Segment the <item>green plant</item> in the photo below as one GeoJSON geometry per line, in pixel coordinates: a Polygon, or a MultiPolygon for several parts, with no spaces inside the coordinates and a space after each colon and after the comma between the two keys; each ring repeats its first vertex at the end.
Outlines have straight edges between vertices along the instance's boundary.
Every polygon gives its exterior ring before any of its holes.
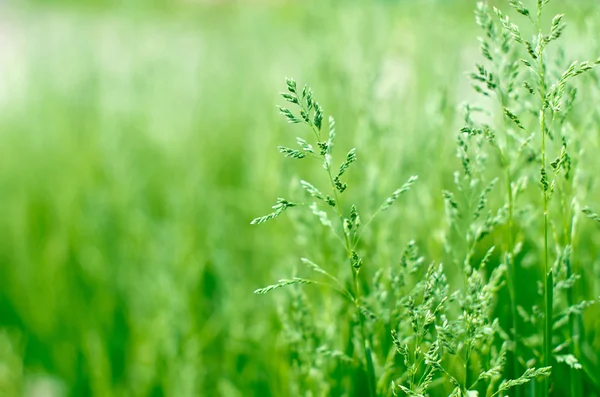
{"type": "MultiPolygon", "coordinates": [[[[349,210],[343,206],[342,198],[348,186],[341,178],[347,170],[357,159],[356,150],[352,148],[335,172],[332,163],[335,138],[335,123],[333,116],[329,118],[327,138],[322,133],[323,127],[323,109],[315,99],[312,90],[306,86],[300,91],[294,79],[286,79],[288,92],[281,95],[285,100],[298,107],[299,115],[286,108],[279,107],[280,112],[291,124],[305,124],[311,130],[314,140],[313,145],[301,137],[297,138],[298,149],[279,146],[279,151],[287,157],[294,159],[316,159],[322,164],[330,184],[330,193],[324,193],[312,184],[303,180],[299,183],[313,201],[310,205],[324,223],[329,224],[328,215],[323,209],[330,209],[338,218],[340,226],[331,229],[338,237],[345,251],[345,260],[352,275],[353,287],[348,290],[334,275],[308,259],[303,258],[302,262],[327,279],[328,283],[298,277],[290,279],[281,280],[276,284],[256,290],[256,294],[263,294],[285,286],[299,284],[320,284],[330,287],[352,302],[355,308],[355,315],[358,319],[360,342],[363,347],[363,364],[368,383],[368,392],[371,397],[376,395],[376,385],[375,372],[369,339],[366,333],[365,324],[366,307],[364,305],[360,277],[363,260],[357,251],[360,238],[361,221],[357,207],[353,204],[349,210]]],[[[404,193],[408,191],[417,178],[413,176],[401,187],[392,193],[365,224],[368,225],[377,215],[386,210],[404,193]]],[[[255,219],[250,223],[260,224],[278,216],[287,209],[299,205],[279,197],[272,213],[255,219]]]]}
{"type": "MultiPolygon", "coordinates": [[[[530,12],[520,0],[510,0],[511,6],[531,23],[534,33],[532,41],[525,39],[519,27],[511,22],[500,10],[494,9],[502,25],[502,49],[505,54],[522,54],[530,59],[521,58],[517,62],[513,56],[510,62],[511,72],[507,74],[509,83],[505,91],[493,81],[493,75],[480,67],[475,79],[487,84],[487,89],[496,93],[505,117],[516,126],[516,131],[510,132],[504,124],[505,137],[504,147],[497,145],[500,155],[507,170],[507,188],[509,211],[509,249],[507,256],[512,263],[514,254],[513,227],[514,200],[511,176],[511,149],[509,141],[516,135],[521,149],[532,144],[534,134],[520,138],[514,132],[530,130],[516,113],[508,107],[512,103],[517,107],[519,95],[516,91],[516,82],[523,87],[527,96],[520,105],[524,120],[530,117],[525,114],[537,114],[540,146],[531,153],[540,165],[540,180],[542,191],[541,215],[543,219],[543,250],[542,261],[544,265],[543,290],[543,336],[541,360],[546,367],[552,366],[555,347],[553,341],[555,306],[555,295],[567,289],[567,306],[574,307],[577,299],[573,292],[574,277],[577,278],[571,266],[572,225],[575,214],[568,209],[568,201],[573,200],[573,161],[566,147],[577,138],[569,136],[565,121],[573,107],[576,90],[569,85],[571,79],[590,70],[600,62],[574,62],[553,81],[547,49],[549,45],[560,38],[564,29],[563,14],[556,15],[552,20],[549,33],[544,33],[542,21],[543,11],[549,0],[537,0],[535,12],[530,12]],[[551,266],[550,237],[550,200],[555,190],[559,190],[562,209],[561,213],[562,235],[554,238],[557,247],[555,266],[551,266]],[[552,140],[559,149],[556,153],[556,159],[549,164],[550,153],[548,140],[552,140]],[[555,279],[558,273],[564,269],[564,280],[573,280],[565,285],[555,279]],[[527,72],[521,75],[520,68],[526,68],[527,72]],[[550,178],[549,165],[555,175],[550,178]],[[516,51],[512,49],[512,43],[517,45],[516,51]]],[[[509,279],[515,335],[515,357],[518,350],[517,322],[515,316],[514,269],[509,279]]],[[[577,329],[574,319],[569,318],[569,341],[577,352],[577,329]]],[[[482,47],[484,56],[490,61],[494,60],[484,39],[482,47]]],[[[549,378],[545,377],[542,387],[543,394],[547,395],[550,389],[549,378]]],[[[491,24],[482,23],[483,28],[488,27],[488,38],[496,37],[491,24]]],[[[582,393],[574,380],[571,391],[573,396],[582,393]]],[[[562,61],[558,56],[558,67],[562,61]]],[[[514,262],[509,268],[514,268],[514,262]]]]}
{"type": "MultiPolygon", "coordinates": [[[[453,396],[468,395],[487,382],[487,394],[492,396],[541,376],[549,376],[550,367],[528,368],[522,376],[496,384],[502,379],[506,350],[506,341],[500,351],[493,349],[497,337],[503,335],[497,319],[493,317],[493,298],[500,286],[505,266],[495,267],[486,283],[483,273],[495,250],[491,247],[478,266],[473,266],[472,257],[478,244],[504,220],[506,208],[484,213],[488,195],[493,189],[494,181],[477,195],[471,194],[480,183],[479,178],[485,162],[479,154],[484,140],[474,134],[459,135],[458,155],[462,163],[462,171],[456,174],[456,186],[463,194],[468,207],[462,212],[451,191],[444,192],[453,231],[466,234],[463,247],[464,261],[457,263],[464,276],[463,288],[449,295],[450,288],[442,265],[431,264],[423,275],[421,268],[423,261],[418,255],[414,242],[409,243],[401,258],[399,267],[389,267],[385,276],[380,269],[374,274],[372,295],[365,296],[360,278],[363,260],[357,251],[362,226],[357,208],[352,204],[347,218],[340,200],[348,185],[339,179],[356,159],[356,149],[350,150],[334,177],[332,166],[335,125],[333,118],[329,118],[329,133],[326,141],[321,136],[323,110],[315,100],[311,88],[304,87],[300,93],[295,80],[287,79],[288,93],[282,94],[283,98],[299,107],[299,116],[285,107],[279,110],[291,124],[307,124],[315,139],[314,145],[301,138],[296,138],[300,149],[279,146],[279,151],[292,159],[316,159],[323,165],[330,183],[331,194],[324,193],[312,184],[302,180],[301,185],[313,202],[309,204],[278,198],[271,213],[254,219],[251,224],[261,224],[277,217],[290,208],[308,206],[323,225],[328,226],[342,244],[349,269],[352,273],[352,289],[346,289],[345,283],[311,260],[302,257],[301,262],[325,279],[293,277],[256,290],[256,294],[265,294],[280,288],[305,284],[322,285],[336,292],[354,305],[356,320],[350,328],[356,327],[359,341],[363,351],[362,366],[367,378],[368,392],[371,396],[403,393],[412,396],[424,395],[434,385],[434,381],[450,382],[453,396]],[[374,330],[378,322],[384,322],[383,329],[391,329],[393,345],[387,353],[383,374],[378,378],[371,346],[374,330]],[[329,220],[326,209],[338,216],[339,225],[336,229],[329,220]],[[477,153],[472,161],[468,141],[477,140],[477,153]],[[471,368],[474,356],[487,363],[471,368]],[[462,375],[456,372],[456,362],[463,362],[462,375]],[[402,357],[402,365],[396,366],[396,357],[402,357]],[[406,327],[406,319],[410,319],[411,327],[406,327]],[[470,378],[473,371],[478,376],[470,378]],[[460,219],[468,220],[461,225],[460,219]],[[474,196],[477,200],[471,205],[474,196]]],[[[301,293],[291,302],[304,301],[291,312],[299,314],[301,319],[291,322],[305,334],[303,341],[314,348],[319,337],[312,336],[316,325],[311,325],[310,316],[305,310],[306,302],[301,293]]],[[[366,224],[393,204],[417,179],[412,176],[404,185],[392,193],[376,211],[366,224]]],[[[352,362],[352,358],[344,352],[328,354],[352,362]]],[[[310,349],[295,349],[306,357],[311,357],[310,349]]]]}
{"type": "MultiPolygon", "coordinates": [[[[540,165],[539,102],[522,83],[539,81],[520,60],[531,60],[526,48],[512,39],[491,6],[498,7],[531,43],[538,29],[504,0],[493,0],[486,11],[498,36],[492,38],[472,20],[474,0],[277,1],[277,6],[239,1],[153,1],[83,2],[46,0],[1,2],[0,22],[0,213],[0,397],[26,395],[128,397],[167,396],[331,396],[369,396],[364,347],[355,302],[328,285],[297,283],[260,296],[248,293],[271,280],[295,278],[336,285],[330,277],[313,270],[311,263],[327,270],[352,296],[355,286],[336,209],[305,193],[301,178],[333,197],[329,177],[316,158],[288,159],[277,151],[275,141],[295,149],[297,134],[315,146],[313,134],[307,125],[286,125],[271,105],[284,70],[310,80],[324,109],[322,140],[328,140],[328,114],[336,116],[337,128],[332,172],[335,176],[349,149],[356,146],[358,159],[339,179],[348,186],[342,197],[345,219],[355,203],[362,219],[356,251],[363,261],[359,274],[363,318],[379,396],[408,393],[445,397],[454,392],[469,395],[539,396],[544,388],[538,380],[521,384],[543,365],[543,227],[540,165]],[[258,228],[246,224],[278,193],[296,205],[258,228]],[[367,226],[368,215],[412,174],[419,174],[418,183],[367,226]],[[489,95],[474,93],[463,70],[480,75],[476,62],[489,73],[476,83],[489,95]],[[478,50],[477,34],[488,42],[491,62],[478,50]],[[487,82],[501,86],[503,106],[487,82]],[[472,135],[459,129],[469,126],[483,131],[472,135]],[[473,176],[464,176],[463,156],[473,176]],[[511,165],[504,165],[496,143],[511,165]],[[521,121],[522,130],[503,108],[521,121]]],[[[554,396],[600,396],[600,304],[600,223],[596,222],[600,195],[600,72],[597,67],[567,82],[558,118],[547,113],[547,170],[549,186],[556,182],[548,203],[549,257],[554,276],[553,361],[549,392],[554,396]],[[562,150],[564,136],[567,145],[558,176],[551,166],[562,150]]],[[[600,55],[600,15],[597,0],[550,1],[541,20],[549,33],[553,14],[563,11],[569,28],[544,51],[548,85],[560,79],[572,60],[600,55]]],[[[525,8],[535,14],[536,1],[523,1],[525,8]]]]}
{"type": "MultiPolygon", "coordinates": [[[[579,276],[572,262],[577,206],[577,154],[569,150],[581,137],[576,135],[570,122],[577,91],[571,79],[593,69],[599,62],[574,62],[561,74],[554,71],[564,66],[564,53],[549,54],[549,45],[561,37],[564,27],[562,13],[552,19],[549,34],[543,31],[543,11],[549,0],[538,0],[533,14],[520,0],[509,1],[516,12],[530,21],[534,39],[526,40],[519,27],[496,7],[492,15],[485,1],[477,4],[476,21],[485,34],[480,40],[484,63],[476,63],[476,71],[470,74],[476,94],[496,100],[494,105],[465,105],[465,122],[457,137],[457,157],[461,165],[454,175],[454,188],[443,191],[448,227],[444,239],[447,257],[453,262],[460,286],[452,291],[457,280],[448,280],[442,263],[425,266],[414,241],[409,242],[397,265],[383,264],[368,270],[374,275],[370,283],[363,275],[365,253],[361,251],[362,232],[378,214],[390,207],[417,179],[413,176],[387,199],[364,225],[355,204],[345,208],[342,202],[348,186],[341,178],[356,159],[356,149],[350,150],[336,172],[332,166],[335,123],[330,117],[328,137],[323,136],[323,110],[307,86],[300,90],[293,79],[288,79],[284,99],[299,108],[296,112],[283,107],[278,108],[290,123],[308,125],[315,142],[297,138],[298,148],[278,147],[285,157],[320,161],[325,171],[331,192],[324,193],[311,182],[299,182],[310,198],[309,203],[278,198],[272,213],[252,220],[253,225],[269,221],[292,207],[307,206],[339,241],[353,281],[349,284],[308,258],[301,261],[324,279],[293,277],[254,291],[260,294],[291,285],[319,284],[339,293],[353,305],[355,321],[350,322],[351,333],[361,345],[361,369],[366,374],[368,395],[406,395],[497,396],[514,387],[516,395],[550,395],[552,368],[558,363],[571,367],[570,395],[582,395],[581,356],[582,311],[596,302],[581,298],[576,287],[579,276]],[[539,284],[542,305],[523,306],[517,293],[519,268],[527,254],[536,256],[531,241],[541,241],[542,280],[539,284]],[[496,304],[506,280],[510,311],[508,324],[499,317],[496,304]],[[535,179],[536,162],[541,188],[541,206],[530,199],[529,181],[535,179]],[[541,234],[525,224],[537,214],[542,220],[541,234]],[[340,220],[335,227],[329,219],[328,210],[340,220]],[[499,242],[500,254],[490,242],[499,242]],[[534,384],[528,392],[522,386],[534,384]],[[389,334],[393,343],[386,342],[389,334]]],[[[352,363],[352,351],[327,350],[329,356],[352,363]]],[[[306,312],[296,326],[301,328],[318,322],[306,312]]],[[[586,207],[582,211],[594,221],[599,217],[586,207]]]]}

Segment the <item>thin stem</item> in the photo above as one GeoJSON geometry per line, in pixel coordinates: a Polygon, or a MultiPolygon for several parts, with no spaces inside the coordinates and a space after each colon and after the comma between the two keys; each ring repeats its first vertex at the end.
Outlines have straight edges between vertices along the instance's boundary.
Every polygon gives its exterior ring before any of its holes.
{"type": "MultiPolygon", "coordinates": [[[[358,275],[358,270],[353,268],[352,259],[352,251],[354,247],[352,246],[348,235],[344,230],[344,218],[341,197],[338,193],[331,170],[331,164],[326,169],[332,188],[334,196],[335,205],[344,237],[344,244],[351,271],[353,275],[354,283],[354,302],[356,311],[359,321],[360,333],[364,350],[365,358],[365,369],[368,383],[369,397],[376,397],[376,389],[375,376],[372,359],[371,352],[366,334],[363,315],[361,309],[361,293],[358,275]]],[[[308,122],[317,140],[320,141],[320,132],[312,122],[308,122]]]]}
{"type": "Polygon", "coordinates": [[[424,380],[430,373],[434,371],[434,368],[431,366],[426,366],[426,367],[420,379],[419,380],[419,384],[422,384],[424,380]]]}
{"type": "MultiPolygon", "coordinates": [[[[360,332],[364,350],[368,387],[370,397],[376,397],[375,382],[375,376],[372,361],[371,353],[366,334],[363,315],[361,309],[361,292],[358,275],[359,273],[357,269],[354,269],[352,262],[352,250],[347,233],[343,232],[347,256],[353,276],[355,292],[355,299],[354,301],[357,315],[359,319],[360,332]]],[[[337,192],[331,172],[331,168],[329,166],[327,169],[331,184],[334,192],[334,196],[342,229],[344,228],[344,219],[340,197],[337,192]]]]}
{"type": "MultiPolygon", "coordinates": [[[[564,189],[561,189],[561,206],[563,209],[563,244],[566,250],[569,246],[569,250],[564,252],[568,255],[564,259],[566,266],[566,278],[569,280],[573,273],[572,262],[574,225],[575,219],[571,211],[572,206],[567,206],[567,198],[573,196],[570,180],[565,178],[564,185],[564,189]]],[[[569,330],[572,352],[576,357],[580,357],[579,332],[579,316],[575,314],[569,314],[569,330]]],[[[581,387],[581,379],[579,370],[571,369],[570,389],[572,397],[580,396],[582,392],[581,387]]],[[[577,283],[567,290],[567,303],[570,308],[578,299],[577,283]]]]}
{"type": "MultiPolygon", "coordinates": [[[[355,299],[347,290],[346,291],[343,287],[322,282],[314,280],[310,280],[311,283],[317,285],[328,287],[338,292],[350,301],[354,303],[355,299]]],[[[337,279],[336,281],[335,279],[336,283],[337,285],[337,279]]]]}
{"type": "Polygon", "coordinates": [[[415,366],[412,374],[410,386],[410,391],[414,391],[415,380],[416,370],[420,364],[419,357],[418,359],[417,347],[420,346],[421,342],[420,338],[418,335],[415,341],[415,347],[413,353],[413,361],[415,366]]]}
{"type": "Polygon", "coordinates": [[[467,349],[466,354],[464,365],[465,374],[464,385],[464,395],[467,396],[468,389],[467,388],[469,384],[470,376],[469,378],[470,368],[470,357],[471,349],[471,345],[470,341],[467,345],[467,349]]]}
{"type": "MultiPolygon", "coordinates": [[[[570,319],[570,326],[573,349],[573,353],[577,358],[581,357],[581,340],[580,333],[583,327],[581,314],[573,314],[570,319]]],[[[582,377],[580,372],[576,370],[572,370],[571,373],[573,377],[571,380],[571,395],[576,397],[582,395],[582,377]]],[[[570,306],[579,301],[579,293],[578,284],[576,283],[569,292],[569,304],[570,306]]],[[[571,246],[571,252],[574,253],[574,237],[575,229],[574,225],[576,217],[572,215],[572,221],[569,236],[569,243],[571,246]]],[[[573,272],[574,274],[574,266],[572,262],[572,258],[569,258],[568,264],[569,264],[567,271],[568,271],[567,277],[570,277],[573,272]]]]}
{"type": "MultiPolygon", "coordinates": [[[[506,177],[508,201],[508,224],[509,232],[508,261],[507,265],[511,313],[514,338],[513,365],[513,379],[516,379],[519,371],[518,350],[518,340],[519,336],[518,327],[517,298],[516,300],[516,266],[514,258],[515,237],[514,234],[514,205],[513,198],[512,181],[510,169],[510,165],[506,164],[506,177]]],[[[520,396],[520,389],[517,385],[515,392],[516,396],[520,396]]]]}
{"type": "MultiPolygon", "coordinates": [[[[514,348],[512,356],[513,358],[512,379],[517,379],[519,375],[518,346],[518,340],[519,336],[518,327],[518,317],[516,291],[516,266],[514,258],[514,253],[516,241],[515,235],[514,214],[514,196],[512,184],[511,163],[509,144],[509,137],[507,131],[506,115],[504,113],[504,109],[507,105],[504,93],[500,84],[498,84],[496,91],[497,98],[501,108],[500,111],[502,122],[502,127],[505,134],[505,144],[506,156],[503,152],[501,146],[497,146],[501,162],[505,169],[506,187],[508,210],[508,236],[507,259],[507,273],[512,325],[514,338],[514,348]]],[[[498,76],[503,71],[504,65],[494,62],[498,76]]],[[[521,393],[521,387],[515,386],[515,396],[520,397],[521,393]]]]}
{"type": "MultiPolygon", "coordinates": [[[[547,180],[542,187],[543,193],[544,242],[544,322],[543,345],[543,356],[544,366],[551,366],[552,327],[553,293],[553,277],[552,270],[549,266],[549,259],[548,236],[549,232],[548,219],[548,200],[549,202],[547,180]]],[[[538,72],[540,89],[541,107],[539,117],[539,121],[542,143],[542,166],[543,178],[546,178],[546,124],[546,87],[543,56],[544,44],[539,42],[538,67],[538,72]]],[[[541,41],[543,36],[541,24],[541,16],[543,3],[538,0],[537,18],[538,40],[541,41]]],[[[543,396],[549,396],[549,388],[550,386],[549,377],[544,377],[543,382],[543,396]]]]}
{"type": "MultiPolygon", "coordinates": [[[[514,216],[514,195],[512,185],[512,180],[510,160],[509,156],[504,156],[501,149],[498,147],[506,173],[507,196],[508,204],[508,233],[507,264],[508,286],[511,310],[512,323],[514,338],[513,365],[513,379],[517,378],[519,373],[518,348],[518,340],[519,336],[518,327],[518,319],[516,289],[516,266],[514,258],[515,237],[514,216]]],[[[521,395],[521,388],[516,385],[515,394],[518,397],[521,395]]],[[[506,117],[503,113],[502,117],[504,130],[506,131],[506,117]]],[[[503,99],[501,99],[501,105],[504,109],[503,99]]],[[[505,144],[508,146],[508,136],[505,144]]]]}

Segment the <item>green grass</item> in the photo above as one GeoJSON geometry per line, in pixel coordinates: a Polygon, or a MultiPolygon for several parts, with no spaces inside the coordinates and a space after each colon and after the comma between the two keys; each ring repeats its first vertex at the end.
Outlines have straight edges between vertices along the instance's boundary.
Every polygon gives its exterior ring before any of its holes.
{"type": "MultiPolygon", "coordinates": [[[[47,389],[55,395],[142,396],[281,396],[329,385],[331,395],[367,395],[362,371],[328,359],[322,351],[309,377],[297,377],[296,356],[314,354],[320,341],[352,341],[352,316],[338,299],[320,288],[278,291],[265,297],[252,294],[255,289],[305,270],[298,258],[307,257],[320,264],[336,262],[339,253],[326,231],[291,211],[257,229],[249,221],[267,210],[275,197],[304,197],[298,181],[314,174],[314,168],[282,157],[276,145],[293,146],[298,130],[290,130],[275,108],[285,75],[310,83],[327,115],[335,115],[339,156],[356,146],[360,165],[343,176],[363,219],[412,174],[419,174],[419,182],[373,225],[361,248],[367,253],[361,273],[367,291],[376,270],[398,262],[407,243],[414,239],[426,261],[444,262],[451,285],[460,285],[463,276],[454,270],[453,253],[445,250],[448,228],[441,191],[454,189],[453,173],[461,164],[456,158],[456,134],[463,125],[460,103],[477,100],[464,73],[480,58],[471,2],[431,2],[418,6],[408,2],[381,1],[368,6],[360,2],[257,5],[234,4],[217,6],[167,3],[160,9],[138,4],[126,7],[100,2],[91,7],[70,3],[16,5],[1,10],[0,63],[0,394],[34,396],[47,389]],[[305,321],[316,327],[311,352],[303,341],[290,349],[290,336],[299,337],[287,324],[305,321]]],[[[582,137],[577,194],[579,203],[600,212],[597,177],[600,124],[598,79],[583,76],[573,125],[582,137]]],[[[518,218],[515,228],[524,248],[516,258],[518,303],[528,309],[534,301],[541,306],[535,283],[544,269],[536,261],[540,246],[540,216],[518,218]]],[[[583,275],[577,287],[580,298],[598,299],[600,230],[594,220],[579,216],[573,243],[573,268],[583,275]]],[[[569,26],[561,43],[569,48],[566,59],[595,59],[600,53],[600,43],[593,40],[594,27],[600,26],[598,7],[582,1],[562,10],[559,1],[552,8],[565,13],[569,26]]],[[[598,307],[584,311],[580,359],[586,370],[581,375],[584,396],[600,395],[598,307]]],[[[553,374],[556,395],[567,395],[571,370],[560,363],[553,374]]],[[[494,311],[504,325],[509,323],[509,290],[500,289],[494,311]]],[[[376,329],[372,348],[380,354],[393,345],[390,330],[376,329]]],[[[497,243],[493,264],[498,265],[506,228],[500,228],[485,243],[497,243]]],[[[521,204],[540,202],[535,178],[521,204]]],[[[351,279],[348,265],[332,271],[344,283],[351,279]]],[[[489,200],[495,207],[503,201],[501,182],[489,200]]],[[[355,346],[329,345],[349,356],[355,346]]],[[[480,260],[489,247],[481,247],[473,255],[480,260]]],[[[328,182],[316,176],[315,184],[328,182]]]]}

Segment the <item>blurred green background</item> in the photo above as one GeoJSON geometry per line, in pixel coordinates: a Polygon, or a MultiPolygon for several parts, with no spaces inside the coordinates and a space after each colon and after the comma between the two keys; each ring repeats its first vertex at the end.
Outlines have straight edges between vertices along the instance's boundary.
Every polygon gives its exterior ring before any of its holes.
{"type": "MultiPolygon", "coordinates": [[[[413,173],[422,176],[417,190],[394,217],[403,223],[383,237],[391,241],[420,240],[429,255],[442,257],[443,204],[439,192],[452,180],[459,103],[474,98],[464,74],[479,57],[471,1],[217,1],[169,0],[59,1],[0,2],[0,396],[286,396],[289,367],[273,297],[253,296],[253,290],[291,273],[293,261],[305,251],[301,244],[295,244],[293,227],[288,218],[256,229],[248,224],[253,217],[267,212],[274,198],[289,193],[295,182],[283,176],[303,171],[277,154],[276,146],[294,139],[275,107],[286,75],[311,85],[328,114],[336,115],[341,148],[359,147],[364,166],[351,177],[365,186],[355,200],[371,207],[413,173]]],[[[584,58],[600,50],[597,36],[600,12],[595,0],[564,3],[570,25],[567,36],[568,51],[584,58]]],[[[598,249],[587,250],[589,286],[593,291],[598,274],[598,249]]],[[[588,237],[590,247],[600,246],[598,234],[588,237]]]]}

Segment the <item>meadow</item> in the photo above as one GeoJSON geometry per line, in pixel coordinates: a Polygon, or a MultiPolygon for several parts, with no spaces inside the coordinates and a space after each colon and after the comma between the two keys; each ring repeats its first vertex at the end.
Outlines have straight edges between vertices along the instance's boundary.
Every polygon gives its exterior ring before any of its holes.
{"type": "Polygon", "coordinates": [[[548,41],[544,55],[536,45],[536,2],[489,1],[490,22],[475,15],[476,1],[423,0],[223,2],[39,1],[0,3],[0,396],[510,396],[600,396],[600,157],[600,49],[600,8],[595,1],[550,1],[539,20],[548,41]],[[252,226],[256,218],[274,212],[276,219],[252,226]],[[330,137],[331,116],[335,118],[335,145],[330,137]],[[279,196],[289,203],[272,209],[279,196]],[[489,60],[478,37],[489,45],[489,60]]]}

